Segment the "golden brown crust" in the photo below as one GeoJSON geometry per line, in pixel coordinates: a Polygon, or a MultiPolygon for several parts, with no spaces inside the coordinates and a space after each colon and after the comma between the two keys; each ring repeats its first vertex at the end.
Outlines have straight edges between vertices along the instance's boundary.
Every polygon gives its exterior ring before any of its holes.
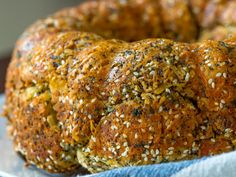
{"type": "Polygon", "coordinates": [[[158,4],[150,0],[134,1],[128,3],[124,1],[124,4],[116,0],[112,0],[110,1],[93,1],[89,3],[85,3],[77,7],[66,9],[59,12],[54,16],[59,17],[63,16],[75,18],[78,20],[79,29],[82,31],[91,32],[95,33],[107,38],[115,38],[124,40],[129,41],[133,41],[143,39],[149,37],[161,36],[163,30],[160,23],[160,18],[156,9],[160,9],[159,8],[158,4]],[[139,19],[138,23],[133,19],[139,19]]]}
{"type": "Polygon", "coordinates": [[[193,41],[197,36],[197,28],[192,14],[186,1],[181,0],[171,1],[160,0],[160,2],[153,0],[131,0],[125,1],[111,0],[109,1],[95,1],[83,4],[81,6],[67,9],[56,14],[56,16],[69,16],[78,19],[80,22],[80,29],[83,31],[90,31],[105,37],[108,38],[116,38],[128,41],[136,41],[142,39],[154,37],[162,37],[186,42],[189,41],[193,41]],[[165,15],[168,10],[169,15],[165,15]]]}
{"type": "Polygon", "coordinates": [[[26,31],[17,42],[7,74],[5,114],[9,121],[15,149],[23,154],[28,162],[51,172],[66,172],[75,170],[81,164],[92,172],[96,172],[123,166],[149,164],[186,159],[191,159],[204,156],[217,154],[235,149],[236,143],[236,95],[236,60],[235,19],[229,14],[233,14],[232,7],[234,2],[219,1],[215,2],[209,1],[192,1],[178,0],[174,1],[134,0],[122,1],[113,0],[109,1],[96,1],[88,2],[80,6],[63,10],[50,17],[37,22],[26,31]],[[189,44],[163,39],[149,39],[133,42],[124,42],[138,40],[150,37],[162,37],[191,42],[196,40],[199,32],[203,33],[199,40],[209,38],[223,41],[207,41],[189,44]],[[216,9],[219,19],[207,17],[207,13],[212,5],[216,9]],[[218,31],[219,25],[223,35],[204,35],[213,30],[218,31]],[[233,36],[226,37],[231,29],[233,36]],[[206,22],[200,23],[196,22],[204,18],[206,22]],[[226,26],[226,22],[230,25],[230,29],[226,26]],[[166,12],[171,13],[167,17],[166,12]],[[137,24],[136,19],[141,20],[137,24]],[[111,38],[123,39],[123,41],[111,38]]]}

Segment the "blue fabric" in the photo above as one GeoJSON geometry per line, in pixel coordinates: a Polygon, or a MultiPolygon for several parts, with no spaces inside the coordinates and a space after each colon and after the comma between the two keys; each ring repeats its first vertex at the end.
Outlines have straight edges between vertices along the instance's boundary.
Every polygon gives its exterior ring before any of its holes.
{"type": "Polygon", "coordinates": [[[195,163],[199,161],[200,160],[194,160],[192,161],[185,161],[177,163],[178,162],[172,163],[165,163],[157,165],[148,165],[144,166],[130,167],[120,168],[104,172],[99,174],[90,175],[88,176],[97,177],[115,177],[113,176],[120,177],[164,177],[168,177],[184,168],[188,167],[190,165],[195,163]]]}
{"type": "Polygon", "coordinates": [[[90,175],[86,175],[86,177],[236,177],[236,151],[231,152],[227,153],[206,158],[206,157],[196,160],[192,160],[176,162],[167,163],[151,165],[131,167],[125,167],[90,175]]]}

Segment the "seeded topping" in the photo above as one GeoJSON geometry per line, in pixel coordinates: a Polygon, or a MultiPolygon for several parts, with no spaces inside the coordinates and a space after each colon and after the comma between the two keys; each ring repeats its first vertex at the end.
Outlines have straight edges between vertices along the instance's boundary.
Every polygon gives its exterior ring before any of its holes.
{"type": "Polygon", "coordinates": [[[15,149],[23,155],[28,163],[55,173],[62,173],[77,170],[81,165],[91,172],[97,172],[124,166],[142,165],[181,160],[192,159],[234,150],[236,146],[236,128],[234,124],[236,119],[236,69],[235,64],[236,48],[235,37],[225,39],[228,33],[234,34],[236,30],[231,31],[236,23],[232,18],[231,9],[236,2],[214,2],[216,19],[205,18],[207,13],[203,10],[212,6],[211,2],[201,0],[197,1],[180,1],[150,0],[136,1],[132,0],[122,1],[111,0],[109,1],[90,1],[79,6],[63,10],[45,19],[38,21],[25,32],[18,41],[8,72],[6,87],[6,95],[5,114],[9,121],[9,126],[15,149]],[[200,41],[207,38],[217,40],[200,41]],[[218,30],[217,35],[210,31],[218,30]],[[225,12],[229,17],[225,19],[225,12]]]}

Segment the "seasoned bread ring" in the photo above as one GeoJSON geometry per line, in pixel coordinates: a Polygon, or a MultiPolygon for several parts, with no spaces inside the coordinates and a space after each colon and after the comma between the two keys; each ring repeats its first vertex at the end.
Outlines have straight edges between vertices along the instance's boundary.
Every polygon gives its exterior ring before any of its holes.
{"type": "Polygon", "coordinates": [[[87,2],[79,6],[65,9],[45,19],[38,21],[26,30],[17,42],[7,74],[6,85],[6,101],[4,109],[9,122],[9,127],[16,151],[25,156],[27,162],[50,172],[61,173],[74,171],[81,165],[91,172],[97,172],[124,166],[150,164],[196,158],[234,150],[236,146],[236,57],[235,12],[231,9],[236,6],[236,1],[175,0],[171,1],[161,0],[102,0],[87,2]],[[220,34],[212,31],[225,31],[220,34]],[[160,37],[170,39],[154,39],[160,37]],[[211,12],[216,15],[211,16],[211,12]]]}

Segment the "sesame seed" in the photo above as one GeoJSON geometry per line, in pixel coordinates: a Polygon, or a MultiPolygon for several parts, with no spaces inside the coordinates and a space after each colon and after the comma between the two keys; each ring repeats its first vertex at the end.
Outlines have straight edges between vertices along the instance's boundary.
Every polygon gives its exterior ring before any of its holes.
{"type": "Polygon", "coordinates": [[[34,107],[33,103],[30,103],[29,107],[30,106],[32,109],[34,107]]]}
{"type": "Polygon", "coordinates": [[[113,147],[109,148],[112,150],[110,151],[114,153],[115,152],[115,148],[113,147]]]}
{"type": "Polygon", "coordinates": [[[112,95],[115,95],[116,94],[116,90],[112,90],[112,95]]]}
{"type": "Polygon", "coordinates": [[[142,123],[142,119],[138,119],[138,122],[141,123],[142,123]]]}
{"type": "Polygon", "coordinates": [[[217,72],[216,77],[221,77],[222,75],[222,73],[218,73],[217,72]]]}
{"type": "Polygon", "coordinates": [[[200,139],[205,139],[205,136],[201,136],[200,139]]]}
{"type": "Polygon", "coordinates": [[[175,108],[178,108],[179,106],[179,104],[175,104],[175,108]]]}
{"type": "Polygon", "coordinates": [[[225,102],[222,98],[221,103],[225,104],[225,102]]]}
{"type": "Polygon", "coordinates": [[[119,113],[117,112],[115,113],[117,117],[119,117],[119,113]]]}
{"type": "Polygon", "coordinates": [[[124,118],[124,114],[121,114],[120,117],[123,118],[124,118]]]}
{"type": "Polygon", "coordinates": [[[227,133],[231,133],[233,130],[230,128],[226,128],[225,131],[227,133]]]}
{"type": "Polygon", "coordinates": [[[127,147],[125,146],[128,146],[128,142],[125,142],[124,141],[123,146],[127,147]]]}
{"type": "Polygon", "coordinates": [[[213,80],[211,77],[208,81],[208,84],[212,84],[213,80]]]}
{"type": "Polygon", "coordinates": [[[134,72],[133,73],[135,76],[139,76],[139,73],[138,72],[134,72]]]}
{"type": "Polygon", "coordinates": [[[156,74],[154,73],[156,72],[152,70],[149,74],[152,75],[156,74]]]}
{"type": "Polygon", "coordinates": [[[173,117],[175,118],[179,118],[180,116],[181,115],[177,114],[173,117]]]}
{"type": "Polygon", "coordinates": [[[171,92],[169,88],[167,88],[164,90],[168,93],[170,93],[171,92]]]}
{"type": "Polygon", "coordinates": [[[223,73],[223,77],[226,78],[227,78],[227,74],[225,73],[223,73]]]}
{"type": "Polygon", "coordinates": [[[84,152],[91,152],[90,148],[85,148],[84,152]]]}
{"type": "Polygon", "coordinates": [[[94,142],[96,142],[96,138],[93,136],[91,136],[91,140],[94,142]]]}
{"type": "MultiPolygon", "coordinates": [[[[206,64],[210,62],[211,61],[207,60],[205,62],[206,64]]],[[[206,59],[209,57],[207,56],[203,57],[206,59]]]]}
{"type": "Polygon", "coordinates": [[[153,156],[155,153],[153,149],[151,149],[150,152],[153,156]]]}
{"type": "Polygon", "coordinates": [[[73,103],[73,100],[71,99],[70,98],[69,102],[72,106],[73,103]]]}
{"type": "Polygon", "coordinates": [[[149,127],[149,131],[154,131],[154,129],[151,125],[151,127],[149,127]]]}
{"type": "Polygon", "coordinates": [[[201,127],[202,130],[206,130],[206,127],[205,126],[201,126],[201,127]]]}
{"type": "Polygon", "coordinates": [[[163,107],[161,105],[158,110],[159,113],[163,111],[163,107]]]}
{"type": "Polygon", "coordinates": [[[113,130],[117,130],[118,128],[114,125],[112,125],[111,128],[113,130]]]}
{"type": "Polygon", "coordinates": [[[91,101],[91,103],[93,103],[98,99],[95,98],[94,97],[91,101]]]}
{"type": "Polygon", "coordinates": [[[115,117],[115,121],[118,122],[120,121],[120,119],[116,118],[115,117]]]}
{"type": "Polygon", "coordinates": [[[146,131],[146,130],[142,128],[141,129],[141,130],[144,134],[146,131]]]}
{"type": "Polygon", "coordinates": [[[131,124],[130,122],[126,121],[122,124],[126,125],[126,126],[128,129],[131,124]]]}
{"type": "Polygon", "coordinates": [[[185,81],[189,81],[190,75],[188,72],[185,76],[185,81]]]}
{"type": "Polygon", "coordinates": [[[127,156],[127,151],[125,151],[120,155],[124,157],[127,156]]]}
{"type": "Polygon", "coordinates": [[[214,90],[215,87],[215,83],[213,81],[211,85],[214,90]]]}
{"type": "Polygon", "coordinates": [[[44,66],[44,70],[47,70],[48,68],[48,66],[44,66]]]}
{"type": "Polygon", "coordinates": [[[141,154],[141,157],[145,158],[147,155],[145,154],[141,154]]]}
{"type": "Polygon", "coordinates": [[[221,109],[225,106],[224,105],[223,103],[220,103],[220,107],[221,109]]]}
{"type": "Polygon", "coordinates": [[[179,83],[178,82],[177,78],[176,80],[175,78],[172,82],[175,84],[179,83]]]}
{"type": "Polygon", "coordinates": [[[127,138],[127,135],[125,134],[121,135],[124,137],[122,138],[127,138]]]}
{"type": "Polygon", "coordinates": [[[86,90],[90,91],[90,87],[87,85],[85,86],[86,90]]]}
{"type": "Polygon", "coordinates": [[[187,149],[183,151],[183,154],[188,154],[189,152],[189,150],[187,149]]]}
{"type": "Polygon", "coordinates": [[[135,137],[136,140],[138,138],[138,134],[136,132],[134,137],[135,137]]]}

